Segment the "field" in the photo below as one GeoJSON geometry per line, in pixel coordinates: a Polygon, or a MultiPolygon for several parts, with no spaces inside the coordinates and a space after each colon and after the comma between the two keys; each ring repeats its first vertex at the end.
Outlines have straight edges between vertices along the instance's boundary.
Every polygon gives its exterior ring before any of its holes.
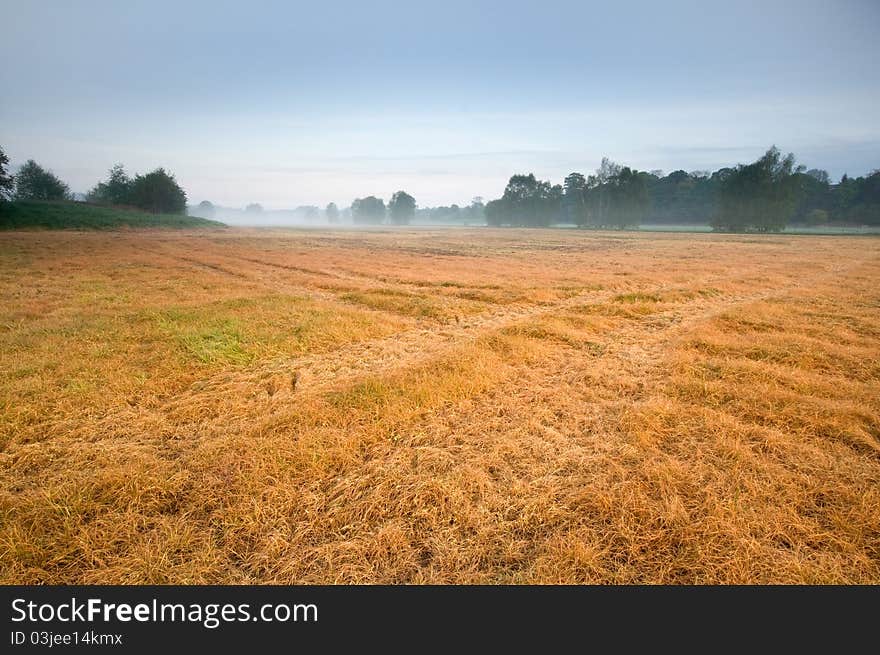
{"type": "Polygon", "coordinates": [[[477,229],[318,231],[220,229],[207,231],[5,232],[0,241],[0,583],[880,583],[880,239],[872,237],[740,236],[477,229]]]}

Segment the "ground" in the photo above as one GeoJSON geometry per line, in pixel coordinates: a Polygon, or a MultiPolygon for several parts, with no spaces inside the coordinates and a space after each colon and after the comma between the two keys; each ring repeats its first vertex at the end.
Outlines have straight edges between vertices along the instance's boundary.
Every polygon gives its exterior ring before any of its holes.
{"type": "Polygon", "coordinates": [[[880,239],[873,237],[739,236],[477,229],[317,231],[221,229],[208,231],[6,232],[0,241],[0,583],[879,583],[880,564],[880,239]]]}

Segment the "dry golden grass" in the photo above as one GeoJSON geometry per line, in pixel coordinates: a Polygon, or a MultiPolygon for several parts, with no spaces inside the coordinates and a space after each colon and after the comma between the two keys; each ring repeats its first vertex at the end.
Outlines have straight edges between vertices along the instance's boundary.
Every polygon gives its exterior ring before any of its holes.
{"type": "Polygon", "coordinates": [[[2,583],[751,583],[880,583],[880,240],[869,238],[623,234],[503,230],[229,231],[212,232],[6,233],[0,239],[0,577],[2,583]]]}

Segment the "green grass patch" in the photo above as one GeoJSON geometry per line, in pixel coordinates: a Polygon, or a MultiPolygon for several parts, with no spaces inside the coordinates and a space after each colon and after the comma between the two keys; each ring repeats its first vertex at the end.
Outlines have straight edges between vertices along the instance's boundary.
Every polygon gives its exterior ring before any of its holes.
{"type": "Polygon", "coordinates": [[[177,342],[190,356],[203,363],[247,363],[253,359],[253,353],[245,350],[245,336],[240,324],[236,319],[203,316],[196,312],[171,309],[160,312],[156,317],[159,326],[177,342]]]}

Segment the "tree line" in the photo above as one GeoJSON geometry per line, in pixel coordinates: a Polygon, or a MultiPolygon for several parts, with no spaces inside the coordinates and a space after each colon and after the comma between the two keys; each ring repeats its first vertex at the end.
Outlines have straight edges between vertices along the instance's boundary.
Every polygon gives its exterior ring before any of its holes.
{"type": "MultiPolygon", "coordinates": [[[[714,172],[677,170],[665,175],[660,171],[640,171],[604,158],[594,174],[570,173],[560,185],[537,179],[533,173],[512,175],[501,197],[485,204],[479,196],[470,205],[418,209],[414,196],[398,190],[387,203],[374,195],[355,199],[343,213],[333,202],[323,212],[329,223],[338,223],[345,212],[355,224],[409,224],[417,213],[430,221],[483,221],[492,226],[547,226],[563,222],[594,229],[626,229],[645,223],[707,223],[719,231],[780,231],[790,222],[803,225],[844,224],[880,225],[880,170],[856,179],[845,175],[834,185],[826,171],[799,166],[791,153],[784,155],[774,146],[755,162],[720,169],[714,172]]],[[[160,168],[145,174],[128,175],[121,163],[111,167],[107,179],[97,183],[86,195],[86,201],[100,204],[135,207],[155,213],[184,214],[187,210],[187,196],[172,174],[160,168]]],[[[72,200],[68,185],[32,160],[28,160],[13,177],[8,170],[8,159],[0,148],[0,200],[72,200]]],[[[195,215],[210,218],[214,212],[213,204],[205,200],[192,210],[195,215]]],[[[307,219],[318,218],[321,209],[310,205],[297,208],[296,213],[307,219]]],[[[259,214],[264,210],[257,202],[245,207],[246,214],[259,214]]]]}
{"type": "Polygon", "coordinates": [[[158,214],[182,214],[186,212],[187,195],[176,181],[174,175],[160,168],[148,173],[131,177],[127,174],[122,164],[117,164],[110,169],[107,180],[99,182],[86,194],[86,200],[93,203],[135,207],[158,214]]]}
{"type": "Polygon", "coordinates": [[[384,222],[387,216],[391,224],[400,225],[408,225],[415,215],[416,207],[416,199],[406,192],[401,190],[394,193],[386,208],[383,199],[372,196],[355,199],[351,206],[351,216],[354,223],[359,224],[380,224],[384,222]]]}
{"type": "MultiPolygon", "coordinates": [[[[98,182],[86,195],[86,201],[97,204],[132,207],[158,214],[184,214],[186,210],[186,193],[176,181],[175,176],[161,168],[131,177],[127,174],[122,164],[117,164],[110,169],[107,180],[98,182]]],[[[0,200],[13,200],[62,201],[75,199],[68,186],[51,171],[44,168],[31,159],[24,163],[13,177],[8,171],[8,158],[0,148],[0,200]]]]}
{"type": "MultiPolygon", "coordinates": [[[[355,224],[381,224],[387,222],[398,225],[408,225],[415,215],[417,207],[415,197],[402,190],[393,194],[387,205],[382,198],[371,196],[355,199],[345,212],[355,224]]],[[[317,220],[321,214],[320,208],[313,205],[303,205],[285,213],[306,220],[317,220]]],[[[209,201],[201,201],[192,211],[193,215],[210,218],[215,215],[217,208],[209,201]]],[[[324,217],[331,224],[339,223],[343,214],[334,202],[330,202],[323,211],[324,217]]],[[[265,209],[258,203],[250,203],[244,209],[244,213],[256,216],[262,215],[265,209]]]]}
{"type": "Polygon", "coordinates": [[[880,170],[859,178],[843,177],[839,184],[831,184],[827,171],[816,169],[808,170],[797,164],[793,154],[784,155],[774,146],[755,162],[721,169],[712,173],[676,171],[664,176],[660,171],[645,172],[620,165],[604,157],[594,174],[570,173],[560,185],[537,179],[534,174],[518,174],[511,177],[501,197],[484,205],[487,224],[498,226],[546,226],[558,223],[572,223],[584,228],[621,229],[636,227],[642,223],[708,223],[718,231],[780,231],[790,222],[808,225],[835,223],[854,223],[880,226],[880,170]]]}

